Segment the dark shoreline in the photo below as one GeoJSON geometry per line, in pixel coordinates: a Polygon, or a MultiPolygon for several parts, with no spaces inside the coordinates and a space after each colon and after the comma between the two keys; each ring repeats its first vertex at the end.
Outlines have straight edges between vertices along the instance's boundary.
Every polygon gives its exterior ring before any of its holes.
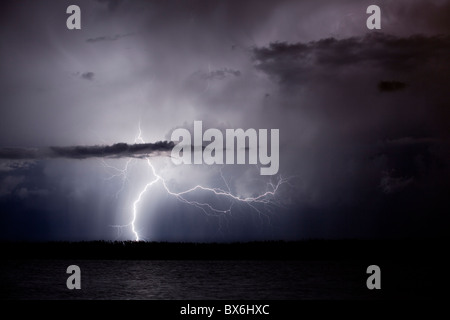
{"type": "Polygon", "coordinates": [[[276,241],[220,243],[191,243],[157,242],[111,241],[53,242],[0,242],[1,259],[69,259],[156,260],[369,260],[373,259],[394,260],[419,260],[431,262],[445,259],[447,238],[438,239],[407,239],[385,240],[324,240],[316,239],[291,242],[281,241],[276,241]]]}

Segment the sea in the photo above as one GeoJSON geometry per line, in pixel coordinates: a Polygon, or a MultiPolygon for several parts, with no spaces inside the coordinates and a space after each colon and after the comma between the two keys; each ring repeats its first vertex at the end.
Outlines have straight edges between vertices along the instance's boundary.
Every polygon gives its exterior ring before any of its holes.
{"type": "Polygon", "coordinates": [[[379,263],[380,273],[380,289],[369,289],[366,282],[370,275],[366,271],[371,262],[357,261],[257,261],[228,260],[224,261],[186,260],[0,260],[0,300],[71,300],[75,299],[90,300],[326,300],[432,299],[437,296],[435,279],[428,276],[434,272],[432,266],[422,265],[411,268],[411,264],[405,264],[386,262],[379,263]],[[67,273],[67,269],[71,264],[80,267],[80,289],[68,289],[66,282],[71,275],[67,273]]]}

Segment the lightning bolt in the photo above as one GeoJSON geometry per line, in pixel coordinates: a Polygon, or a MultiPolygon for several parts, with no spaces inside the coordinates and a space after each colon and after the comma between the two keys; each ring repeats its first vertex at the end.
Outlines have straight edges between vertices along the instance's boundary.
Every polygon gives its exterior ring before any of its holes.
{"type": "MultiPolygon", "coordinates": [[[[132,219],[128,224],[124,225],[113,226],[121,229],[130,226],[136,242],[142,240],[137,229],[137,221],[139,214],[139,204],[142,200],[144,196],[155,184],[159,183],[167,193],[182,203],[196,208],[208,215],[219,216],[227,214],[231,214],[233,207],[236,203],[246,205],[259,214],[265,215],[266,211],[270,211],[270,208],[276,206],[281,207],[281,203],[277,201],[275,196],[283,184],[288,183],[289,179],[279,177],[275,183],[271,182],[267,183],[266,191],[260,194],[249,197],[242,197],[236,194],[232,193],[229,183],[225,178],[221,167],[220,174],[226,189],[209,187],[201,185],[197,185],[185,190],[176,192],[170,188],[166,179],[158,173],[154,165],[147,156],[146,161],[151,173],[152,179],[139,191],[132,204],[131,210],[132,212],[132,219]],[[201,202],[197,200],[189,200],[188,197],[198,192],[204,192],[227,200],[229,204],[226,208],[222,208],[209,202],[201,202]]],[[[121,177],[122,181],[122,186],[118,192],[122,191],[126,180],[131,159],[126,162],[124,169],[119,169],[111,166],[105,163],[106,167],[114,170],[118,172],[109,178],[121,177]]],[[[139,133],[135,139],[135,143],[145,143],[142,134],[141,128],[139,123],[139,133]]]]}

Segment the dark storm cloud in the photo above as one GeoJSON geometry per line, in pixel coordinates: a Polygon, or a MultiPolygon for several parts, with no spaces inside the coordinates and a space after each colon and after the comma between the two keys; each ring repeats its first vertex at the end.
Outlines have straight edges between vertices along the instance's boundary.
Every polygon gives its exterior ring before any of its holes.
{"type": "Polygon", "coordinates": [[[241,72],[239,70],[235,70],[228,68],[224,68],[222,69],[221,69],[210,71],[206,73],[201,73],[201,77],[207,80],[214,80],[216,79],[221,80],[226,78],[227,77],[232,76],[237,77],[241,76],[241,72]]]}
{"type": "Polygon", "coordinates": [[[40,159],[45,158],[56,158],[83,159],[97,157],[122,158],[128,157],[141,158],[154,154],[171,151],[174,145],[174,142],[161,141],[155,143],[133,144],[119,143],[108,146],[83,146],[61,147],[54,147],[37,149],[17,148],[4,148],[0,149],[0,159],[13,160],[40,159]]]}
{"type": "Polygon", "coordinates": [[[35,163],[34,162],[29,160],[17,160],[11,159],[4,161],[0,161],[0,173],[4,172],[15,171],[29,168],[31,166],[35,163]]]}
{"type": "MultiPolygon", "coordinates": [[[[221,81],[234,79],[236,80],[242,76],[242,71],[234,69],[225,67],[225,68],[210,70],[200,70],[195,72],[189,76],[186,83],[188,88],[194,92],[204,91],[208,88],[210,84],[216,81],[220,82],[221,81]]],[[[218,96],[219,100],[221,100],[222,96],[218,96]]],[[[211,104],[215,104],[212,100],[211,104]]]]}
{"type": "Polygon", "coordinates": [[[117,158],[130,157],[144,157],[151,154],[162,152],[171,151],[174,146],[174,142],[161,141],[155,143],[133,144],[120,143],[109,146],[87,146],[65,147],[51,147],[50,149],[55,157],[71,158],[80,159],[95,157],[113,157],[117,158]]]}
{"type": "MultiPolygon", "coordinates": [[[[449,141],[429,138],[419,138],[405,137],[403,138],[389,140],[379,146],[376,158],[383,159],[387,168],[395,170],[397,175],[412,177],[424,176],[430,174],[436,174],[432,171],[438,170],[443,174],[446,170],[446,165],[448,154],[445,150],[449,148],[449,141]]],[[[392,175],[390,175],[386,181],[392,181],[392,175]]]]}
{"type": "Polygon", "coordinates": [[[380,182],[380,188],[381,186],[383,192],[387,194],[390,194],[398,192],[406,187],[413,182],[413,178],[409,177],[396,177],[392,176],[390,172],[384,172],[380,182]]]}
{"type": "Polygon", "coordinates": [[[414,33],[421,32],[428,30],[438,34],[445,32],[446,34],[450,29],[450,22],[448,18],[450,15],[450,2],[445,0],[443,1],[391,1],[384,6],[388,9],[387,13],[392,16],[391,21],[394,22],[391,27],[392,30],[397,29],[404,29],[409,30],[414,33]]]}
{"type": "Polygon", "coordinates": [[[407,86],[406,83],[399,81],[380,81],[378,84],[378,88],[380,92],[391,92],[398,91],[403,89],[407,86]]]}
{"type": "Polygon", "coordinates": [[[40,153],[38,149],[20,148],[4,148],[0,149],[0,159],[16,160],[25,159],[30,159],[39,158],[40,153]]]}
{"type": "Polygon", "coordinates": [[[81,74],[81,78],[87,80],[92,81],[94,78],[95,74],[92,72],[86,72],[81,74]]]}
{"type": "Polygon", "coordinates": [[[389,139],[384,142],[383,145],[388,146],[392,146],[396,147],[401,146],[410,146],[417,145],[415,146],[422,145],[429,145],[433,143],[439,143],[440,141],[436,139],[428,138],[422,137],[424,138],[405,137],[401,137],[403,138],[393,139],[389,139]]]}
{"type": "Polygon", "coordinates": [[[0,183],[1,181],[0,188],[0,197],[7,196],[11,194],[25,179],[25,177],[23,176],[15,176],[9,175],[4,177],[0,177],[0,183]]]}
{"type": "MultiPolygon", "coordinates": [[[[378,1],[382,11],[382,35],[366,29],[366,11],[369,2],[354,0],[337,1],[257,0],[233,1],[184,0],[158,1],[79,0],[82,11],[82,30],[68,31],[65,26],[68,1],[1,2],[1,83],[0,146],[72,146],[52,148],[0,148],[0,193],[6,196],[0,202],[0,212],[12,212],[2,216],[0,235],[5,232],[18,240],[23,234],[23,220],[32,218],[35,233],[42,239],[87,238],[80,230],[94,238],[116,238],[115,230],[98,231],[105,226],[129,223],[123,209],[149,180],[143,175],[144,162],[139,160],[129,184],[124,186],[121,167],[129,158],[169,152],[170,147],[137,149],[127,144],[110,145],[118,141],[132,141],[140,119],[146,141],[169,140],[164,134],[168,128],[191,127],[194,120],[203,120],[205,128],[280,128],[280,175],[298,177],[279,196],[290,205],[272,214],[274,228],[259,233],[258,224],[241,218],[249,212],[233,213],[234,222],[222,240],[268,239],[270,233],[276,239],[314,237],[434,234],[448,224],[449,152],[448,138],[449,100],[449,1],[378,1]],[[46,194],[50,190],[49,201],[23,201],[10,205],[14,199],[46,194]],[[120,158],[103,171],[95,157],[120,158]],[[114,203],[109,197],[122,187],[127,194],[114,203]],[[118,179],[105,179],[105,171],[111,170],[118,179]],[[104,81],[97,86],[88,86],[100,76],[104,81]],[[54,224],[52,228],[44,228],[44,221],[54,224]],[[64,158],[88,160],[68,162],[64,158]],[[103,140],[107,146],[93,146],[103,140]],[[69,72],[77,81],[66,78],[69,72]]],[[[148,210],[145,206],[154,204],[152,191],[146,204],[142,203],[142,212],[155,212],[148,221],[150,238],[165,241],[175,234],[178,240],[196,239],[217,241],[219,232],[186,212],[189,208],[171,205],[162,197],[158,197],[158,210],[148,210]]],[[[239,194],[254,194],[263,184],[238,166],[225,166],[226,178],[239,194]]],[[[223,181],[210,178],[206,169],[200,175],[195,167],[181,166],[166,171],[176,184],[184,175],[187,182],[222,186],[223,181]]]]}
{"type": "MultiPolygon", "coordinates": [[[[396,36],[379,33],[369,33],[364,36],[330,38],[307,42],[275,42],[252,49],[254,65],[273,87],[267,86],[271,99],[266,99],[266,115],[271,115],[271,123],[280,118],[280,126],[285,134],[282,143],[285,147],[281,161],[293,162],[279,165],[281,169],[298,170],[305,188],[296,193],[297,198],[303,197],[304,209],[300,203],[298,212],[303,212],[304,225],[308,225],[319,234],[321,229],[328,234],[335,232],[342,234],[358,232],[370,234],[396,235],[444,233],[444,226],[448,226],[448,206],[444,189],[448,189],[450,178],[448,119],[450,114],[447,107],[450,101],[448,91],[450,64],[447,57],[450,47],[450,35],[430,35],[396,36]],[[321,211],[322,218],[312,217],[321,211]],[[279,117],[277,113],[291,116],[279,117]]],[[[306,234],[310,231],[300,226],[306,234]]]]}
{"type": "Polygon", "coordinates": [[[253,55],[257,67],[282,82],[290,83],[303,82],[319,70],[336,69],[344,70],[344,68],[355,67],[378,68],[400,72],[409,71],[427,63],[441,63],[448,68],[448,52],[450,52],[450,36],[424,36],[418,35],[405,38],[401,38],[380,33],[375,33],[360,37],[354,37],[340,40],[333,38],[324,39],[307,43],[296,43],[292,44],[283,42],[272,43],[267,47],[254,48],[253,55]]]}

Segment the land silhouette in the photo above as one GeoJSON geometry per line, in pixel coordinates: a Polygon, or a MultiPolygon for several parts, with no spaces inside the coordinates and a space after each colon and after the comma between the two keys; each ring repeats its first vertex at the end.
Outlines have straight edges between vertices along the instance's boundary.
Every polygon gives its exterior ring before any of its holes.
{"type": "Polygon", "coordinates": [[[1,259],[127,259],[150,260],[371,260],[375,259],[390,260],[401,260],[418,259],[423,261],[444,259],[442,253],[446,252],[445,245],[449,239],[398,239],[370,240],[350,239],[334,240],[312,239],[300,241],[267,241],[220,243],[149,242],[141,241],[108,241],[54,242],[0,242],[1,259]]]}

